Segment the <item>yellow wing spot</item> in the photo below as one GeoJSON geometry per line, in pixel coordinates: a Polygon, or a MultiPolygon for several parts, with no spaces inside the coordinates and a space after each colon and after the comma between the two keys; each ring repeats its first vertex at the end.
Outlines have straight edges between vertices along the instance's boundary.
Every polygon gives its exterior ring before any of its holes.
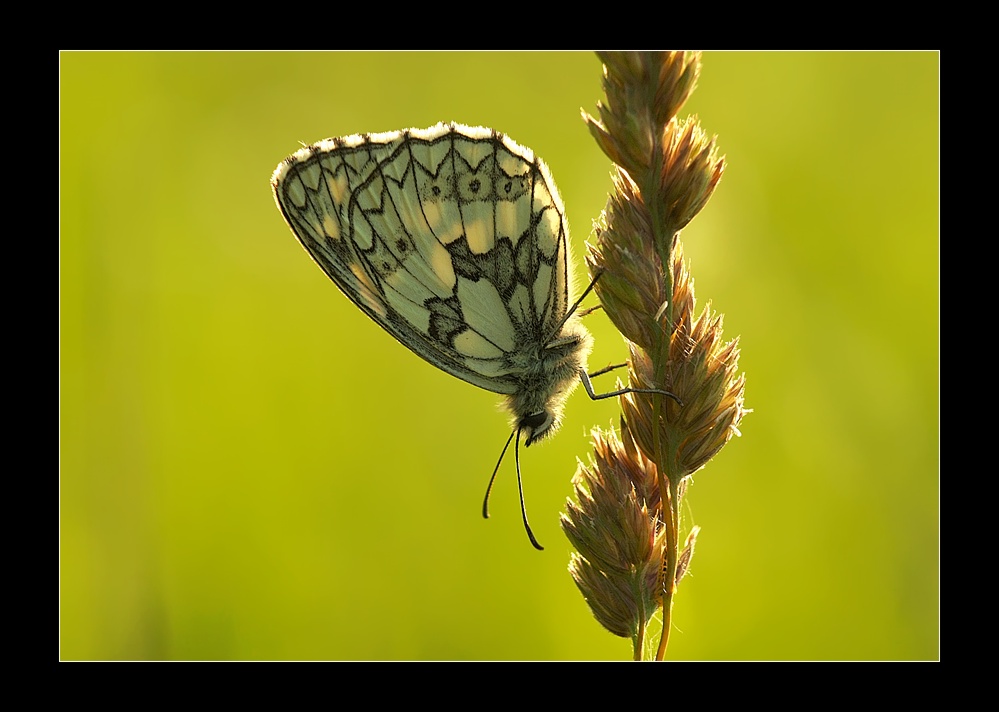
{"type": "Polygon", "coordinates": [[[525,227],[529,225],[531,219],[528,203],[524,199],[511,202],[502,202],[495,205],[495,221],[497,234],[502,237],[508,237],[516,245],[525,227]]]}
{"type": "Polygon", "coordinates": [[[560,244],[560,233],[562,226],[562,222],[557,212],[552,207],[544,212],[543,216],[536,229],[537,242],[536,242],[538,250],[544,254],[549,259],[553,258],[560,244]]]}
{"type": "MultiPolygon", "coordinates": [[[[495,248],[495,236],[493,232],[493,228],[492,215],[490,214],[487,219],[469,219],[466,215],[466,236],[470,252],[474,254],[484,254],[495,248]]],[[[465,210],[466,213],[471,211],[465,210]]]]}
{"type": "Polygon", "coordinates": [[[463,235],[460,215],[453,204],[444,202],[437,203],[424,203],[424,211],[427,221],[437,240],[446,245],[458,239],[463,235]]]}
{"type": "Polygon", "coordinates": [[[381,318],[385,318],[388,314],[382,301],[376,296],[378,291],[368,276],[360,266],[356,264],[351,264],[350,268],[361,288],[355,290],[362,298],[367,305],[381,318]]]}
{"type": "Polygon", "coordinates": [[[435,275],[449,292],[455,286],[456,280],[453,263],[450,255],[440,244],[435,242],[434,248],[430,253],[430,265],[435,275]]]}
{"type": "Polygon", "coordinates": [[[339,175],[328,182],[330,194],[335,204],[342,204],[349,198],[350,192],[350,187],[346,175],[339,175]]]}
{"type": "Polygon", "coordinates": [[[340,240],[341,236],[340,228],[338,222],[331,215],[328,214],[324,215],[322,226],[324,234],[328,237],[334,240],[340,240]]]}
{"type": "Polygon", "coordinates": [[[506,152],[512,150],[508,143],[505,147],[506,151],[496,152],[496,160],[498,168],[508,175],[514,176],[523,174],[525,170],[529,170],[529,165],[534,159],[533,153],[525,147],[521,147],[526,156],[522,157],[506,152]]]}

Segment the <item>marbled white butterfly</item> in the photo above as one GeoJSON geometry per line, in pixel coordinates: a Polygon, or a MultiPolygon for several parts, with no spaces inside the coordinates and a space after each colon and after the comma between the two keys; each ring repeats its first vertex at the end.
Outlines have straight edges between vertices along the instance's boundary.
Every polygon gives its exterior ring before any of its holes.
{"type": "MultiPolygon", "coordinates": [[[[517,480],[520,487],[519,440],[527,446],[558,429],[565,400],[580,380],[592,399],[618,395],[631,389],[595,396],[585,368],[592,340],[570,300],[568,229],[563,205],[547,166],[530,150],[492,129],[443,122],[429,128],[328,139],[297,151],[278,166],[270,179],[279,209],[304,248],[347,297],[410,350],[438,368],[484,389],[504,395],[514,424],[488,487],[482,513],[486,516],[489,491],[510,442],[516,439],[517,480]]],[[[521,511],[531,543],[541,549],[528,524],[521,485],[521,511]]]]}

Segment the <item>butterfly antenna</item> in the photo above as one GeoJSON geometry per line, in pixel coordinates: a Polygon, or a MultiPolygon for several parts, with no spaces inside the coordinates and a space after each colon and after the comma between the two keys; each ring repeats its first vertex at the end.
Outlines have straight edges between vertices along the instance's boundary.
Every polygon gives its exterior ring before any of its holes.
{"type": "Polygon", "coordinates": [[[519,461],[519,427],[517,431],[518,435],[515,447],[515,459],[519,494],[523,520],[527,534],[533,546],[538,550],[544,550],[544,547],[537,541],[529,524],[527,515],[524,495],[523,491],[521,473],[519,461]]]}
{"type": "Polygon", "coordinates": [[[603,309],[603,305],[599,304],[579,311],[577,315],[581,318],[585,317],[594,312],[603,309]]]}
{"type": "Polygon", "coordinates": [[[500,466],[510,443],[516,434],[519,436],[519,427],[511,433],[503,448],[493,472],[488,484],[483,503],[482,512],[483,518],[489,519],[488,508],[488,503],[493,485],[500,466]]]}
{"type": "Polygon", "coordinates": [[[588,295],[594,288],[596,284],[603,274],[603,269],[599,269],[594,276],[590,283],[577,300],[570,311],[571,314],[579,305],[588,295]]]}
{"type": "MultiPolygon", "coordinates": [[[[590,283],[580,296],[567,311],[565,316],[555,329],[553,333],[559,333],[567,320],[574,314],[582,302],[594,288],[597,282],[602,275],[603,270],[599,270],[590,283]]],[[[597,308],[587,310],[587,314],[597,308]]]]}

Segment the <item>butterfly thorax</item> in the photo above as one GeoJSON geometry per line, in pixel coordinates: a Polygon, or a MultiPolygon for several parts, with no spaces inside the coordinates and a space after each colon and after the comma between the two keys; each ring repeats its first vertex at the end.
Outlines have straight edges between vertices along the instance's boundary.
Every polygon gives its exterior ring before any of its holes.
{"type": "Polygon", "coordinates": [[[525,446],[554,433],[560,425],[564,403],[579,382],[579,372],[585,369],[592,342],[590,335],[577,318],[571,317],[556,338],[529,348],[518,349],[511,374],[516,380],[516,391],[507,398],[507,406],[514,417],[514,425],[525,436],[525,446]]]}

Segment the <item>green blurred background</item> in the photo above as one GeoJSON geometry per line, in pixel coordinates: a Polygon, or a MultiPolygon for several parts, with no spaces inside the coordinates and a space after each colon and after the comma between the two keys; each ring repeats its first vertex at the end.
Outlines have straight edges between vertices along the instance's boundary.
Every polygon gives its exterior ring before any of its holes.
{"type": "MultiPolygon", "coordinates": [[[[438,371],[404,349],[345,299],[299,246],[274,205],[268,181],[277,163],[300,146],[330,136],[428,126],[443,119],[492,126],[533,149],[548,162],[566,203],[577,256],[606,200],[610,167],[578,117],[600,100],[600,62],[590,53],[67,53],[61,54],[60,423],[61,658],[66,659],[621,660],[630,657],[630,643],[599,628],[566,571],[569,547],[557,525],[577,459],[587,457],[589,428],[616,421],[616,402],[592,403],[577,389],[558,437],[522,454],[529,513],[545,552],[532,549],[522,530],[511,458],[500,473],[488,522],[479,515],[482,493],[508,431],[497,397],[438,371]]],[[[936,659],[939,645],[939,56],[935,53],[707,53],[699,86],[680,116],[696,113],[729,162],[718,192],[682,235],[700,299],[725,314],[726,337],[740,336],[748,414],[739,437],[694,478],[684,517],[702,527],[692,568],[677,597],[669,658],[718,660],[936,659]]],[[[622,340],[599,312],[587,320],[597,342],[592,368],[623,358],[622,340]]]]}

